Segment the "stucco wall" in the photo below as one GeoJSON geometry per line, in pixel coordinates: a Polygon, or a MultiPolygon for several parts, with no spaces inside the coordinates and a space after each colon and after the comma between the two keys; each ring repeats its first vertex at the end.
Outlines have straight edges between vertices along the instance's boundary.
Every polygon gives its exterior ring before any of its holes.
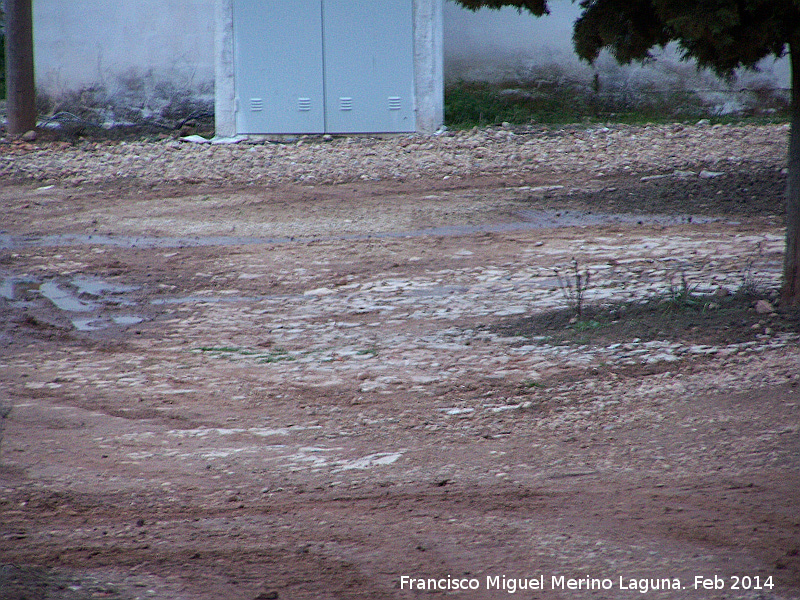
{"type": "MultiPolygon", "coordinates": [[[[38,90],[56,101],[53,108],[83,103],[107,119],[157,118],[172,111],[195,109],[213,110],[215,70],[215,0],[34,0],[36,70],[38,90]]],[[[731,87],[706,72],[698,73],[693,65],[680,62],[673,48],[660,55],[653,65],[620,67],[606,55],[593,67],[580,62],[572,51],[571,29],[580,7],[566,0],[552,0],[553,14],[539,19],[512,9],[470,12],[447,0],[444,6],[444,69],[446,81],[468,80],[499,81],[532,80],[554,81],[569,80],[591,85],[596,73],[603,88],[631,91],[661,89],[695,89],[717,100],[721,107],[736,108],[737,95],[724,94],[745,87],[774,89],[789,88],[788,60],[765,60],[759,74],[745,74],[731,87]]]]}
{"type": "Polygon", "coordinates": [[[451,0],[447,0],[444,7],[445,71],[447,82],[470,81],[512,82],[516,81],[581,82],[587,86],[593,85],[596,74],[600,85],[604,90],[627,90],[635,94],[674,90],[696,91],[718,105],[721,112],[735,108],[742,99],[741,89],[774,90],[780,95],[788,97],[790,71],[788,58],[778,59],[771,58],[763,60],[758,73],[743,71],[733,83],[722,81],[708,71],[697,71],[695,64],[682,61],[675,45],[654,53],[656,59],[646,66],[637,65],[620,66],[606,52],[591,66],[579,60],[572,47],[572,27],[580,12],[580,6],[566,0],[550,0],[551,14],[540,18],[511,9],[467,11],[451,0]]]}
{"type": "Polygon", "coordinates": [[[82,93],[81,101],[88,106],[106,104],[109,116],[115,113],[117,118],[134,118],[137,113],[146,118],[158,116],[174,107],[178,111],[189,105],[213,107],[214,70],[214,0],[48,0],[34,0],[34,32],[37,86],[40,92],[59,102],[68,97],[75,103],[75,93],[82,93]],[[121,107],[133,109],[120,111],[121,107]]]}

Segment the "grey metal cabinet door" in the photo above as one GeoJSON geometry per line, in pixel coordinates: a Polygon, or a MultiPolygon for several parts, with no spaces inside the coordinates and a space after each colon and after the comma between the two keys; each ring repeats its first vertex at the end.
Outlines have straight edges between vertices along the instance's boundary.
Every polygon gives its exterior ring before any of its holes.
{"type": "Polygon", "coordinates": [[[323,0],[324,67],[326,106],[326,131],[333,133],[386,132],[410,132],[415,130],[413,41],[412,0],[323,0]]]}
{"type": "Polygon", "coordinates": [[[321,0],[234,0],[234,51],[237,132],[244,133],[319,133],[325,131],[321,0]]]}

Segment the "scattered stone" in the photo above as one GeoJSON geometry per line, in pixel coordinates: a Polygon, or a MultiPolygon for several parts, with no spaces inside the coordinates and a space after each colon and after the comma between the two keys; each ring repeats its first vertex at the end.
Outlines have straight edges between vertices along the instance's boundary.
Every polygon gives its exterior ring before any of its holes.
{"type": "Polygon", "coordinates": [[[715,290],[714,295],[718,297],[726,297],[731,295],[731,293],[729,289],[725,287],[721,286],[715,290]]]}
{"type": "Polygon", "coordinates": [[[755,304],[755,309],[758,314],[770,314],[775,312],[773,307],[771,303],[766,300],[761,299],[755,304]]]}
{"type": "Polygon", "coordinates": [[[28,143],[35,141],[37,138],[37,132],[34,130],[30,130],[22,134],[22,135],[20,139],[25,142],[30,142],[28,143]]]}
{"type": "MultiPolygon", "coordinates": [[[[343,183],[365,179],[371,181],[434,176],[438,179],[496,174],[507,176],[553,169],[562,173],[591,173],[598,177],[642,172],[647,179],[661,179],[661,174],[678,177],[698,177],[696,172],[686,170],[693,164],[714,164],[712,157],[744,156],[778,166],[785,164],[785,149],[788,130],[779,125],[713,128],[704,128],[684,127],[676,137],[672,125],[629,126],[625,125],[558,132],[544,136],[536,128],[478,128],[468,131],[441,131],[437,136],[412,135],[399,138],[344,137],[306,136],[284,138],[279,141],[262,136],[207,139],[197,134],[159,141],[93,142],[89,153],[86,146],[54,143],[36,147],[18,138],[4,149],[15,159],[0,163],[0,177],[97,184],[116,178],[135,179],[145,185],[184,181],[242,183],[264,182],[277,183],[309,181],[315,184],[343,183]],[[182,152],[178,164],[166,149],[182,152]]],[[[530,194],[546,193],[564,186],[530,186],[530,194]]]]}
{"type": "Polygon", "coordinates": [[[719,172],[703,170],[699,173],[699,177],[705,179],[710,179],[720,177],[726,174],[723,172],[719,172]]]}
{"type": "Polygon", "coordinates": [[[212,145],[222,145],[237,144],[246,140],[248,136],[240,135],[239,136],[229,137],[215,137],[210,140],[212,145]]]}
{"type": "Polygon", "coordinates": [[[194,143],[199,144],[206,144],[210,143],[210,140],[199,135],[190,135],[179,138],[182,142],[194,143]]]}
{"type": "Polygon", "coordinates": [[[336,290],[326,287],[316,288],[317,289],[308,290],[303,293],[306,296],[324,296],[334,294],[336,293],[336,290]]]}

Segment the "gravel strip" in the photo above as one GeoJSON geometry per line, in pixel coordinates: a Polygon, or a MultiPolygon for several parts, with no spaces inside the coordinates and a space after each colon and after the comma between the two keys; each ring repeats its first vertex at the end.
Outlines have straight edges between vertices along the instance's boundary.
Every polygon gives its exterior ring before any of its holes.
{"type": "Polygon", "coordinates": [[[485,175],[526,176],[539,172],[571,174],[580,172],[598,176],[629,173],[657,173],[700,166],[711,171],[729,169],[749,162],[781,169],[786,165],[789,125],[700,125],[678,125],[571,127],[558,130],[499,128],[446,132],[438,136],[346,137],[302,137],[293,142],[274,143],[202,144],[169,140],[154,142],[89,141],[25,143],[17,140],[0,142],[0,176],[9,179],[23,179],[71,185],[100,184],[120,179],[133,180],[146,186],[174,183],[278,184],[283,183],[341,183],[359,180],[400,180],[433,177],[444,179],[485,175]]]}

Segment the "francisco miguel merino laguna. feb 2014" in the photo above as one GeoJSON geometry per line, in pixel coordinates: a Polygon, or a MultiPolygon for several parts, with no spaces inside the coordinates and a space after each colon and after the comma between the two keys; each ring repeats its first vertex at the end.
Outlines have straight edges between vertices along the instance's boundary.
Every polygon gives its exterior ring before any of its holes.
{"type": "Polygon", "coordinates": [[[543,590],[607,590],[614,589],[636,591],[643,593],[658,590],[677,590],[684,589],[680,580],[675,577],[651,578],[633,578],[620,576],[615,580],[611,578],[595,578],[588,576],[581,578],[569,578],[563,575],[552,575],[546,578],[543,573],[532,577],[511,577],[504,575],[488,575],[483,578],[465,577],[418,578],[405,575],[400,577],[400,589],[426,591],[450,591],[501,590],[512,594],[518,591],[543,590]]]}
{"type": "Polygon", "coordinates": [[[517,591],[542,590],[608,590],[615,589],[638,592],[643,594],[653,591],[678,590],[688,589],[719,590],[725,589],[736,590],[772,590],[775,586],[772,576],[747,576],[733,575],[729,577],[696,575],[684,586],[678,577],[647,578],[619,576],[615,578],[595,578],[588,576],[581,578],[569,578],[563,575],[552,575],[546,578],[543,573],[530,577],[511,577],[504,575],[488,575],[483,578],[467,577],[420,578],[404,575],[400,577],[400,589],[428,591],[450,591],[454,590],[473,591],[482,589],[491,590],[502,590],[514,595],[517,591]]]}

